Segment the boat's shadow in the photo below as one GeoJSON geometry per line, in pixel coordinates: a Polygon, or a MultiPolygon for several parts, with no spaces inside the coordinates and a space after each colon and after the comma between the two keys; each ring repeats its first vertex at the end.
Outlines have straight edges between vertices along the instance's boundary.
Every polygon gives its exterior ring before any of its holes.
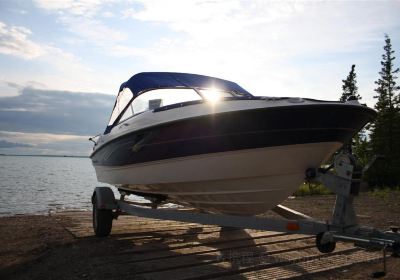
{"type": "Polygon", "coordinates": [[[246,279],[251,275],[263,275],[270,268],[278,268],[283,271],[288,270],[295,271],[302,275],[307,274],[307,270],[295,264],[287,253],[296,250],[299,244],[285,243],[287,235],[280,233],[263,232],[251,233],[246,230],[234,228],[202,227],[192,226],[178,234],[169,230],[154,229],[147,232],[136,233],[112,234],[111,238],[117,240],[132,241],[123,252],[115,252],[115,255],[125,256],[122,262],[136,266],[135,274],[146,279],[156,279],[162,276],[166,279],[174,278],[179,279],[194,278],[205,279],[217,277],[229,277],[229,279],[246,279]]]}
{"type": "Polygon", "coordinates": [[[215,248],[219,250],[218,260],[222,262],[227,262],[230,266],[228,270],[234,272],[255,274],[259,273],[263,273],[263,269],[271,268],[277,266],[284,270],[286,269],[298,271],[302,274],[307,274],[307,271],[301,267],[294,264],[287,255],[278,253],[294,251],[293,244],[286,244],[277,247],[274,243],[274,238],[278,237],[281,239],[276,243],[284,241],[287,235],[276,233],[270,235],[271,239],[263,237],[263,235],[254,237],[247,230],[227,227],[222,227],[220,231],[219,237],[214,238],[198,239],[199,242],[215,248]],[[292,264],[291,266],[287,266],[288,262],[292,264]]]}

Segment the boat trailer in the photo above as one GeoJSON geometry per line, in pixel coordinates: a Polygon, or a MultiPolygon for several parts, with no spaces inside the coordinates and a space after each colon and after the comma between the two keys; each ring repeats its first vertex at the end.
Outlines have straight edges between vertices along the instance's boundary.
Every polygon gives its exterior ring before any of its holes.
{"type": "Polygon", "coordinates": [[[163,199],[156,199],[145,207],[136,205],[131,202],[125,200],[126,192],[121,190],[121,197],[118,201],[110,187],[96,187],[92,195],[93,213],[93,226],[96,236],[101,237],[107,236],[111,233],[113,219],[117,219],[119,215],[127,214],[141,217],[221,226],[248,229],[273,231],[297,234],[307,234],[316,236],[316,246],[321,253],[329,253],[335,251],[336,241],[351,242],[356,246],[369,250],[383,250],[383,271],[374,273],[374,277],[380,277],[386,275],[386,252],[391,252],[394,257],[400,257],[400,234],[397,227],[392,227],[390,231],[384,231],[369,227],[362,226],[358,224],[353,203],[354,198],[359,194],[362,172],[366,171],[358,167],[352,154],[340,153],[334,157],[334,163],[328,168],[310,168],[305,171],[305,181],[310,182],[322,183],[336,195],[336,200],[331,221],[320,221],[279,204],[272,210],[285,219],[240,216],[194,212],[168,209],[157,209],[157,205],[163,199]],[[335,171],[332,171],[333,166],[335,171]]]}

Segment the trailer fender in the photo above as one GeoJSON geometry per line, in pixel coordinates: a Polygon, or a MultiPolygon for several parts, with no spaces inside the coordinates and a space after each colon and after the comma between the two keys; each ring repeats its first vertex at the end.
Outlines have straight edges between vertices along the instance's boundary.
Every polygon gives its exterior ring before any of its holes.
{"type": "Polygon", "coordinates": [[[112,210],[117,209],[117,204],[114,195],[113,191],[108,187],[96,187],[94,190],[92,197],[92,204],[97,205],[95,206],[99,209],[107,209],[112,210]]]}

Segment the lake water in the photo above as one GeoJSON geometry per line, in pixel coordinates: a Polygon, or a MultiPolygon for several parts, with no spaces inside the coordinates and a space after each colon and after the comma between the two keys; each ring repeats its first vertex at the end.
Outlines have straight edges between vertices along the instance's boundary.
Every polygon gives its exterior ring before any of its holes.
{"type": "Polygon", "coordinates": [[[33,214],[70,209],[76,209],[87,210],[91,209],[91,203],[90,199],[95,186],[106,186],[106,184],[98,183],[96,177],[94,169],[89,158],[47,157],[11,156],[0,156],[0,216],[20,214],[33,214]]]}

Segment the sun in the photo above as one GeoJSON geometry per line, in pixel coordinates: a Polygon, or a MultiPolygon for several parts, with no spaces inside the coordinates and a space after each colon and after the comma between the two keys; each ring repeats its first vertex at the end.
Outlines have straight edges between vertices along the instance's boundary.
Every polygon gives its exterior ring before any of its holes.
{"type": "Polygon", "coordinates": [[[211,89],[202,90],[201,93],[205,99],[205,100],[214,104],[218,102],[221,98],[222,97],[221,93],[222,92],[215,88],[209,88],[211,89]]]}

